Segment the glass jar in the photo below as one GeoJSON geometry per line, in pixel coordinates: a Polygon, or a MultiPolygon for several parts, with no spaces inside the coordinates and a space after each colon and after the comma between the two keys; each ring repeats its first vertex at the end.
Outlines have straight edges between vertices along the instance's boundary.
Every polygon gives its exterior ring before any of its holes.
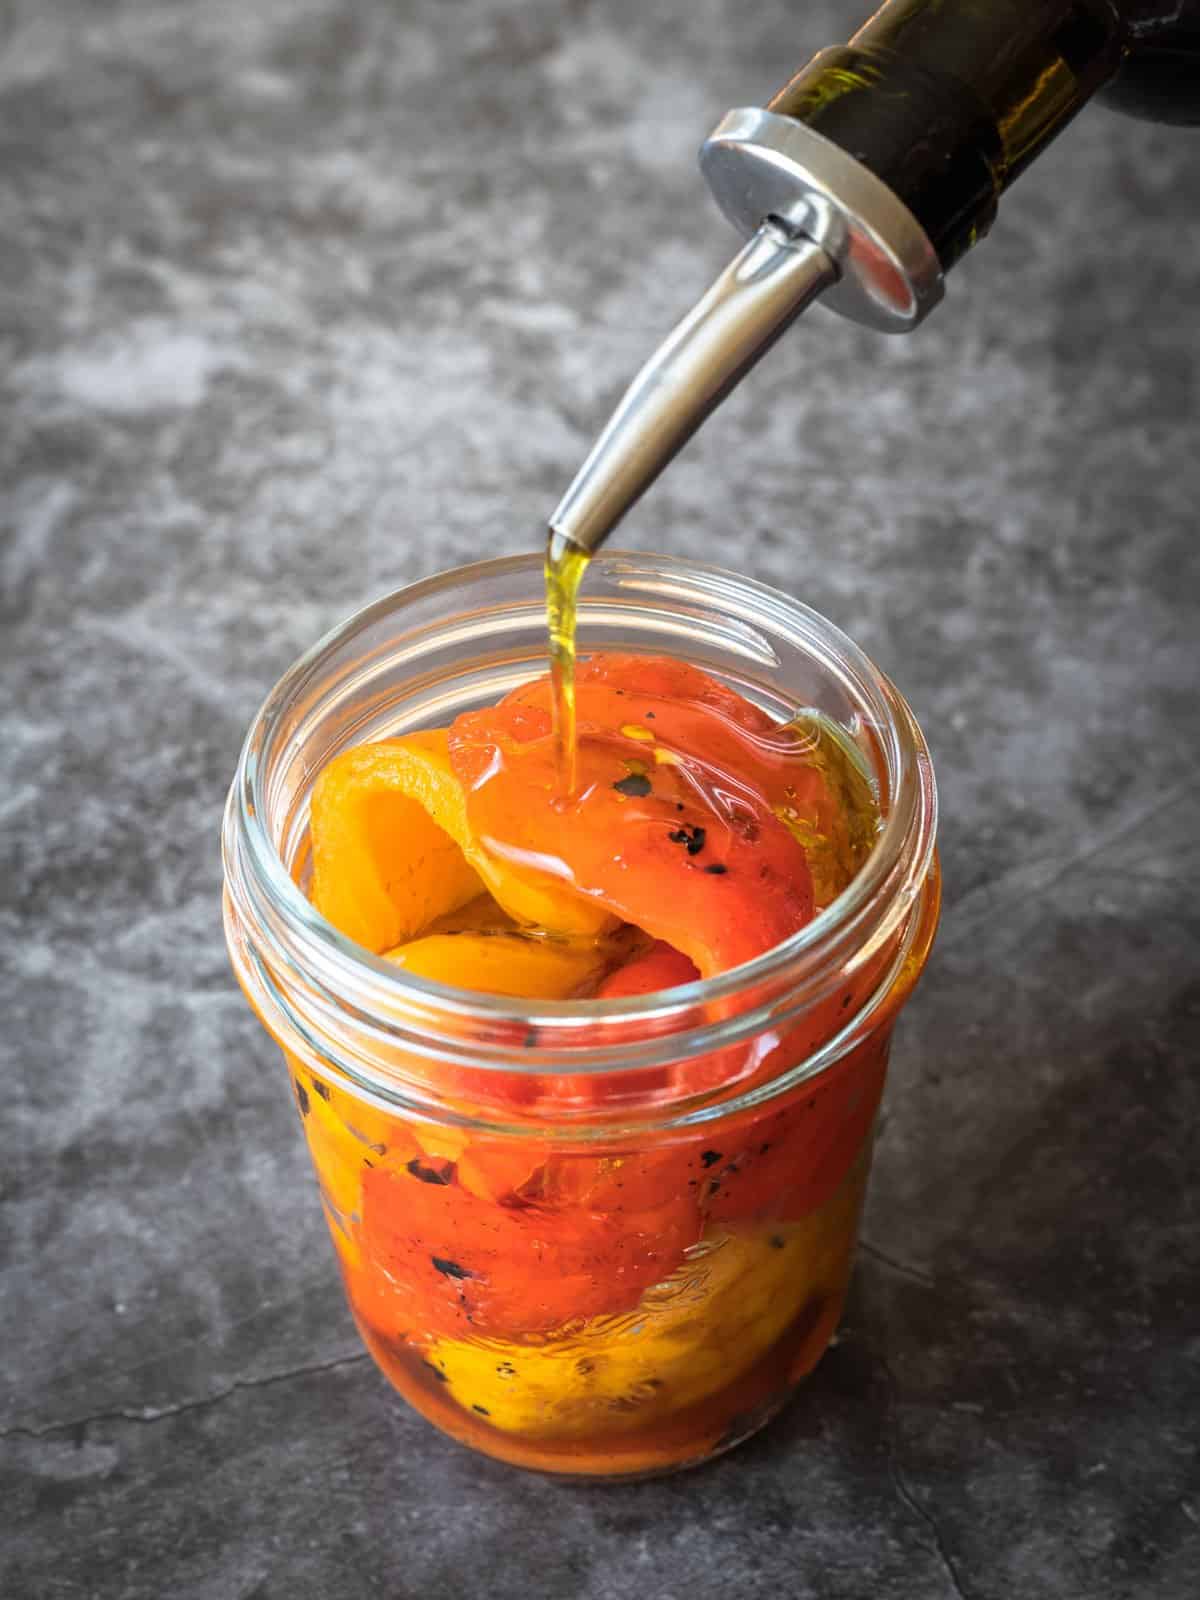
{"type": "Polygon", "coordinates": [[[447,573],[384,598],[330,634],[284,676],[252,724],[230,793],[224,827],[226,931],[233,965],[246,995],[285,1055],[351,1305],[368,1349],[403,1397],[451,1437],[521,1467],[600,1478],[651,1475],[701,1461],[747,1437],[775,1413],[828,1346],[846,1295],[894,1021],[925,963],[939,915],[935,786],[927,749],[907,704],[846,636],[803,605],[748,579],[690,561],[612,552],[593,561],[578,611],[581,648],[686,657],[783,721],[805,707],[857,754],[877,789],[882,821],[878,840],[852,884],[796,936],[735,970],[656,995],[601,1001],[518,1001],[447,987],[406,974],[341,936],[306,899],[309,800],[316,774],[348,745],[446,724],[545,670],[545,618],[538,558],[499,560],[447,573]]]}

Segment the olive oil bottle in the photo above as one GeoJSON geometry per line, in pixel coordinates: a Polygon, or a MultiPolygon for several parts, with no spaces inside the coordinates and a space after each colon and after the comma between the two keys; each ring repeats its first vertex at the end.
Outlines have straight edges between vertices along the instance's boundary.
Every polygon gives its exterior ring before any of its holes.
{"type": "Polygon", "coordinates": [[[1107,95],[1123,109],[1152,119],[1200,124],[1200,2],[1173,0],[888,0],[845,45],[819,52],[767,107],[832,142],[880,178],[923,226],[945,270],[990,228],[1000,195],[1093,96],[1107,95]]]}

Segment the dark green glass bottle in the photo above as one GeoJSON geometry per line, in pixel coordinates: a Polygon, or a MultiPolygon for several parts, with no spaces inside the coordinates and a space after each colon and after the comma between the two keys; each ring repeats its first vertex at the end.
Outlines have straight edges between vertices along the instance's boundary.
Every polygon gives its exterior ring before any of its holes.
{"type": "Polygon", "coordinates": [[[1200,122],[1200,0],[888,0],[846,44],[819,52],[771,102],[769,110],[790,117],[839,146],[883,181],[921,224],[946,269],[989,230],[1000,194],[1089,100],[1106,89],[1121,108],[1161,120],[1200,122]]]}

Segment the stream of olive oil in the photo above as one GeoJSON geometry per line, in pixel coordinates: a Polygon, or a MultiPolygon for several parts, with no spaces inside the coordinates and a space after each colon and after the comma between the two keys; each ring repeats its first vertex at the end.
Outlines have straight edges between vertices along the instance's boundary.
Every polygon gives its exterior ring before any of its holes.
{"type": "Polygon", "coordinates": [[[575,685],[577,600],[581,582],[590,558],[587,552],[552,531],[548,539],[545,561],[545,577],[554,731],[560,791],[564,798],[570,798],[577,788],[577,751],[575,685]]]}

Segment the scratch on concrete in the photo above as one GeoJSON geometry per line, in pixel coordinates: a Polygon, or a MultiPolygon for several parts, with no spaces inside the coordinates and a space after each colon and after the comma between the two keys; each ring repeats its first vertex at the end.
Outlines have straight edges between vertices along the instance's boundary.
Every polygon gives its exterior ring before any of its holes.
{"type": "Polygon", "coordinates": [[[888,1473],[898,1499],[929,1531],[932,1542],[932,1552],[940,1562],[958,1600],[969,1600],[954,1563],[949,1554],[940,1528],[935,1518],[916,1500],[905,1479],[898,1459],[896,1417],[897,1380],[887,1360],[881,1356],[880,1360],[888,1385],[888,1473]]]}
{"type": "Polygon", "coordinates": [[[98,1411],[81,1417],[33,1426],[18,1425],[0,1430],[0,1439],[21,1438],[37,1440],[62,1432],[81,1431],[93,1424],[105,1422],[127,1422],[149,1426],[165,1419],[215,1406],[236,1393],[279,1385],[301,1378],[360,1364],[371,1359],[365,1351],[351,1355],[293,1368],[259,1378],[239,1379],[213,1394],[160,1407],[147,1407],[140,1409],[122,1408],[98,1411]]]}
{"type": "Polygon", "coordinates": [[[932,1275],[921,1269],[899,1261],[865,1239],[860,1239],[858,1247],[859,1251],[877,1260],[896,1273],[909,1278],[926,1287],[935,1287],[935,1280],[932,1275]]]}

